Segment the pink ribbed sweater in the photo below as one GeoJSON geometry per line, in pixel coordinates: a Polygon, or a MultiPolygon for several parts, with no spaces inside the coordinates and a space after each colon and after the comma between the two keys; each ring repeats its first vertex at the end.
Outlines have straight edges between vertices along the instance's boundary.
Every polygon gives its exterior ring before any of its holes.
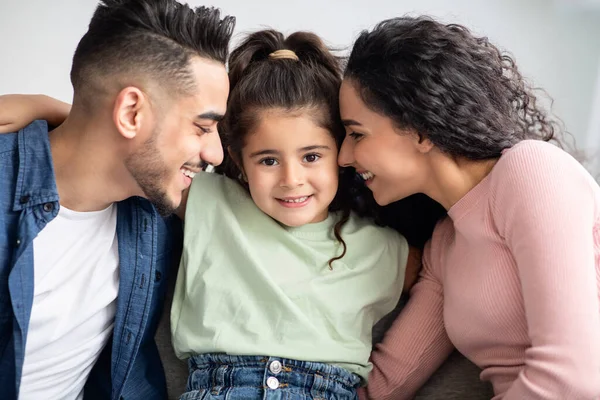
{"type": "Polygon", "coordinates": [[[526,140],[505,151],[490,174],[449,210],[449,217],[439,223],[425,251],[424,266],[419,282],[413,287],[408,304],[372,355],[374,366],[366,392],[371,399],[409,399],[450,353],[454,346],[482,369],[481,379],[492,382],[496,399],[512,400],[559,399],[600,399],[600,188],[572,156],[545,142],[526,140]]]}

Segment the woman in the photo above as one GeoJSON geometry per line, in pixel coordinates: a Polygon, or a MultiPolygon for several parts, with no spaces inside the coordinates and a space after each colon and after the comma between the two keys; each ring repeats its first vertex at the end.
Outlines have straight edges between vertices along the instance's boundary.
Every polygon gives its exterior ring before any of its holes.
{"type": "Polygon", "coordinates": [[[338,158],[340,166],[353,166],[382,206],[421,192],[442,205],[449,214],[438,223],[425,249],[421,280],[412,288],[410,301],[371,356],[374,367],[363,397],[393,399],[410,398],[455,347],[482,369],[481,379],[492,382],[496,399],[595,399],[600,398],[600,188],[578,162],[561,149],[545,142],[553,139],[558,127],[537,103],[513,61],[484,38],[474,37],[466,28],[456,25],[444,25],[423,17],[390,19],[361,34],[351,52],[340,93],[341,116],[348,131],[338,158]]]}

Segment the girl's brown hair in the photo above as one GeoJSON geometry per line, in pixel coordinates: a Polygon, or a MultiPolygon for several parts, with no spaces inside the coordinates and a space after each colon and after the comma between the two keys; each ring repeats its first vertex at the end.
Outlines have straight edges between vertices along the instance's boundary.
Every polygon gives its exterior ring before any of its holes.
{"type": "MultiPolygon", "coordinates": [[[[237,160],[241,160],[241,151],[244,145],[246,135],[256,127],[263,111],[271,109],[282,109],[289,113],[305,112],[313,118],[316,124],[328,130],[334,138],[339,149],[346,133],[339,117],[339,89],[341,84],[342,70],[340,59],[335,56],[317,35],[307,32],[297,32],[285,37],[282,33],[272,30],[263,30],[251,34],[232,52],[229,62],[229,73],[231,89],[226,116],[220,125],[223,143],[237,160]],[[280,58],[269,56],[279,50],[289,50],[286,57],[280,58]]],[[[366,202],[360,200],[362,183],[356,181],[354,172],[340,167],[340,175],[338,191],[328,210],[341,212],[341,217],[334,227],[334,235],[343,247],[342,253],[328,261],[331,269],[333,261],[343,258],[347,249],[340,232],[353,210],[364,216],[366,212],[366,202]]],[[[226,150],[223,164],[216,170],[244,185],[239,167],[226,150]]]]}

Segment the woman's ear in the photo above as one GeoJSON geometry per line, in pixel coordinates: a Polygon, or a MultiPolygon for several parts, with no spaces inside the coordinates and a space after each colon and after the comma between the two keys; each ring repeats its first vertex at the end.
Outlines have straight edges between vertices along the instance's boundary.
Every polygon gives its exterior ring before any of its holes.
{"type": "Polygon", "coordinates": [[[422,153],[428,153],[433,147],[434,146],[432,142],[428,138],[421,134],[416,132],[412,133],[415,141],[415,146],[418,151],[422,153]]]}

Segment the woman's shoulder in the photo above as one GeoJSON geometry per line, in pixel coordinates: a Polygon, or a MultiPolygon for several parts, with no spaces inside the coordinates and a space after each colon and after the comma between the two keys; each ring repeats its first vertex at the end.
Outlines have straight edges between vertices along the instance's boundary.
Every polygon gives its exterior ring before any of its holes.
{"type": "Polygon", "coordinates": [[[452,242],[454,237],[454,224],[449,216],[446,216],[439,221],[438,221],[433,231],[432,236],[425,246],[423,255],[424,261],[428,264],[428,268],[437,276],[441,276],[441,268],[443,264],[442,260],[444,259],[446,250],[452,242]]]}
{"type": "Polygon", "coordinates": [[[500,197],[513,197],[517,194],[527,195],[538,194],[541,188],[545,189],[551,186],[592,189],[596,188],[597,184],[589,173],[584,167],[573,155],[553,144],[539,140],[524,140],[504,151],[493,170],[490,179],[492,190],[498,193],[500,197]]]}
{"type": "Polygon", "coordinates": [[[437,222],[433,231],[432,236],[429,242],[433,247],[437,249],[446,247],[451,242],[454,235],[454,225],[452,219],[448,216],[444,216],[441,220],[437,222]]]}
{"type": "Polygon", "coordinates": [[[531,172],[540,171],[542,172],[559,168],[577,169],[584,174],[585,170],[582,166],[579,161],[566,151],[554,144],[540,140],[523,140],[512,147],[504,150],[493,171],[494,175],[514,174],[518,176],[525,177],[531,172]]]}

